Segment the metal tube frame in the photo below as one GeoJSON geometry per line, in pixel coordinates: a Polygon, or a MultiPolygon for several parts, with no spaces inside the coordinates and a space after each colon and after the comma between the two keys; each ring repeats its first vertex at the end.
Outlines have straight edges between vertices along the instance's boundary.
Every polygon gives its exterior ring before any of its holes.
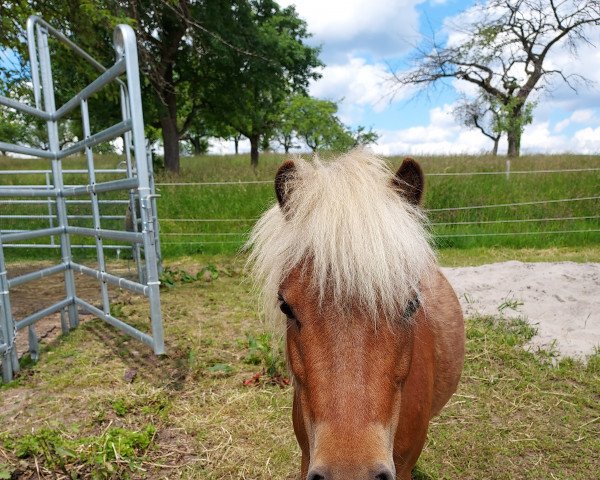
{"type": "MultiPolygon", "coordinates": [[[[51,170],[4,171],[0,173],[41,174],[45,175],[45,185],[12,186],[0,188],[0,197],[46,197],[39,200],[0,200],[0,203],[28,203],[47,204],[49,227],[36,230],[0,231],[0,357],[3,381],[10,381],[19,370],[15,341],[17,330],[28,329],[30,356],[37,358],[39,347],[35,327],[38,320],[60,311],[63,332],[79,325],[78,308],[85,310],[148,345],[159,355],[165,352],[159,290],[160,252],[155,190],[151,160],[145,141],[136,39],[133,29],[125,24],[116,27],[113,39],[116,55],[115,63],[107,69],[63,35],[37,16],[33,16],[26,22],[35,108],[0,95],[0,104],[47,121],[49,150],[44,150],[0,142],[0,149],[50,159],[51,170]],[[101,74],[57,110],[55,102],[48,38],[50,34],[92,64],[101,74]],[[10,300],[10,288],[57,274],[64,274],[65,298],[18,321],[13,318],[10,300]],[[151,334],[144,333],[110,314],[109,284],[149,297],[151,334]],[[87,98],[111,82],[116,82],[120,87],[122,122],[96,133],[91,132],[87,98]],[[60,248],[61,261],[56,265],[8,279],[4,251],[5,247],[60,248]],[[108,273],[106,269],[105,248],[132,248],[138,269],[139,283],[108,273]],[[123,136],[126,169],[94,169],[93,146],[123,136]],[[82,110],[83,140],[63,150],[59,148],[58,121],[78,106],[82,110]],[[101,216],[102,204],[128,204],[133,218],[133,232],[102,229],[101,220],[123,218],[115,215],[101,216]],[[71,238],[74,234],[95,238],[95,245],[76,245],[83,248],[95,248],[98,270],[73,262],[71,238]],[[77,296],[74,271],[98,279],[102,308],[98,308],[77,296]],[[63,170],[62,159],[78,152],[85,152],[87,170],[63,170]],[[64,173],[87,173],[88,185],[64,186],[64,173]],[[129,190],[129,200],[99,200],[98,194],[116,190],[129,190]],[[68,215],[68,204],[91,203],[92,215],[68,215]],[[126,173],[126,178],[101,182],[96,179],[96,173],[126,173]],[[51,245],[7,243],[37,238],[43,236],[51,236],[51,245]],[[85,217],[92,220],[93,228],[70,226],[69,220],[85,217]],[[121,240],[131,245],[104,245],[104,239],[121,240]],[[69,196],[89,195],[90,201],[68,200],[69,196]],[[54,244],[54,235],[60,240],[54,244]]],[[[27,217],[22,215],[3,215],[2,218],[27,217]]]]}

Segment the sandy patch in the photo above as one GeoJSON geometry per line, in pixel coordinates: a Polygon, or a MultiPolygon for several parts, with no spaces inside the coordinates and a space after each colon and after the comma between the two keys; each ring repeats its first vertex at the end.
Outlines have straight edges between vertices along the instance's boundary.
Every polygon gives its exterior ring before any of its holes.
{"type": "Polygon", "coordinates": [[[523,317],[539,331],[530,343],[532,348],[548,348],[554,345],[560,355],[583,358],[594,352],[595,347],[600,346],[600,264],[567,262],[547,263],[528,263],[511,261],[474,267],[442,268],[444,272],[456,291],[466,316],[477,314],[503,316],[508,318],[523,317]]]}

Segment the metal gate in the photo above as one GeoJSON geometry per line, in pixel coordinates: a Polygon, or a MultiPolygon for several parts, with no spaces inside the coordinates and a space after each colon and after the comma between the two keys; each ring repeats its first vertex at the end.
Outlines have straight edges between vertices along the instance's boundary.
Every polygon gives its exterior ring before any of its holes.
{"type": "Polygon", "coordinates": [[[0,198],[35,199],[27,201],[50,201],[55,209],[55,227],[0,232],[0,355],[3,381],[10,381],[19,368],[15,342],[18,331],[28,329],[29,351],[36,358],[39,352],[35,324],[43,318],[60,312],[62,331],[67,332],[79,324],[78,310],[86,311],[148,345],[159,355],[165,352],[159,293],[159,272],[160,252],[151,159],[145,141],[136,41],[134,31],[128,25],[119,25],[115,30],[113,40],[117,60],[110,68],[106,68],[62,34],[39,17],[33,16],[28,19],[27,34],[35,107],[0,95],[0,105],[46,121],[48,150],[1,142],[0,150],[49,160],[50,180],[38,185],[5,186],[0,189],[0,198]],[[97,78],[60,107],[56,109],[48,36],[54,38],[94,66],[100,73],[97,78]],[[61,260],[58,264],[25,274],[9,278],[4,250],[20,242],[41,237],[59,238],[59,243],[54,245],[54,240],[48,245],[60,248],[61,260]],[[57,274],[64,274],[65,297],[60,301],[20,319],[14,318],[11,302],[11,288],[57,274]],[[112,314],[108,288],[109,284],[148,297],[150,313],[150,334],[142,332],[112,314]],[[111,82],[116,82],[119,86],[122,122],[92,134],[87,99],[111,82]],[[125,159],[124,178],[97,182],[93,148],[99,144],[122,136],[125,159]],[[131,231],[103,228],[99,194],[118,191],[128,191],[129,212],[132,217],[131,231]],[[107,272],[104,254],[104,240],[117,241],[131,246],[138,272],[137,282],[107,272]],[[67,147],[61,148],[59,142],[58,122],[76,108],[80,108],[84,138],[67,147]],[[81,152],[85,153],[87,181],[82,185],[65,185],[62,159],[81,152]],[[75,262],[72,253],[72,236],[92,237],[95,241],[97,269],[75,262]],[[102,306],[97,307],[77,295],[76,272],[98,279],[102,306]],[[72,225],[69,210],[75,198],[89,196],[91,228],[72,225]]]}

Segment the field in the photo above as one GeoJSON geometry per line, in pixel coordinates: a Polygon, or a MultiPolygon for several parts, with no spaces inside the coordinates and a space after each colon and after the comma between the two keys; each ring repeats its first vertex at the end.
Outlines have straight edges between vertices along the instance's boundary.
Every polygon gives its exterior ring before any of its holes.
{"type": "MultiPolygon", "coordinates": [[[[251,221],[213,222],[180,222],[168,219],[253,219],[273,200],[271,179],[282,156],[264,156],[260,168],[253,173],[244,157],[184,159],[181,178],[159,173],[161,196],[159,207],[165,263],[162,296],[168,355],[157,359],[143,346],[94,319],[87,318],[78,329],[45,345],[38,364],[23,358],[24,371],[15,381],[0,387],[0,478],[298,479],[299,452],[291,427],[291,387],[287,385],[279,344],[278,330],[259,319],[255,296],[243,269],[244,255],[236,254],[251,221]],[[269,182],[228,186],[169,186],[174,182],[239,181],[269,182]]],[[[535,332],[525,322],[486,317],[467,320],[467,358],[459,390],[430,428],[429,439],[414,475],[418,479],[482,479],[524,478],[591,479],[600,471],[600,414],[600,352],[584,363],[565,358],[555,366],[549,352],[527,352],[521,347],[535,332]]],[[[529,261],[564,260],[600,262],[599,199],[430,213],[442,265],[467,265],[514,259],[529,261]],[[562,218],[578,219],[439,226],[435,223],[562,218]],[[454,237],[441,235],[524,232],[537,234],[454,237]],[[597,230],[589,233],[539,233],[566,230],[597,230]]],[[[452,177],[432,176],[429,180],[425,206],[430,210],[460,206],[513,203],[598,196],[600,172],[585,172],[501,175],[452,177]]],[[[504,159],[445,157],[421,160],[427,172],[504,171],[504,159]]],[[[512,171],[600,168],[599,157],[527,157],[512,162],[512,171]]],[[[145,304],[138,298],[115,291],[115,313],[137,326],[146,325],[145,304]]],[[[11,252],[13,264],[32,268],[38,264],[35,255],[21,250],[11,252]]],[[[25,168],[14,160],[0,159],[0,168],[25,168]]],[[[113,257],[110,268],[125,268],[128,262],[113,257]]],[[[115,167],[116,159],[104,157],[103,167],[115,167]]],[[[77,158],[68,167],[81,167],[77,158]]]]}
{"type": "MultiPolygon", "coordinates": [[[[428,177],[424,207],[428,209],[434,235],[439,247],[465,249],[476,247],[536,248],[575,247],[600,244],[600,157],[565,155],[525,157],[512,160],[511,175],[470,175],[474,172],[505,172],[505,159],[501,157],[449,157],[419,158],[428,177]],[[519,172],[582,169],[595,170],[554,173],[514,173],[519,172]],[[451,173],[468,174],[456,176],[440,176],[451,173]],[[482,208],[453,209],[473,206],[482,208]],[[526,205],[513,205],[531,201],[526,205]]],[[[161,226],[162,250],[166,258],[194,254],[235,253],[239,250],[253,222],[274,200],[272,181],[275,172],[283,156],[265,154],[256,172],[252,169],[246,156],[190,157],[182,159],[182,174],[177,178],[160,171],[157,176],[158,189],[161,196],[158,205],[161,226]],[[197,184],[215,182],[226,183],[215,185],[197,184]]],[[[47,215],[47,205],[0,205],[0,213],[47,215]]],[[[18,220],[3,220],[7,228],[28,228],[34,226],[48,226],[47,222],[33,219],[26,224],[18,220]]],[[[32,168],[32,164],[0,157],[0,169],[32,168]]],[[[0,176],[0,184],[36,181],[35,176],[0,176]]],[[[115,168],[120,160],[113,156],[100,157],[97,166],[104,168],[115,168]]],[[[103,215],[124,215],[124,206],[105,205],[102,210],[103,215]]],[[[69,211],[74,214],[91,214],[90,208],[83,205],[72,205],[69,211]]],[[[65,168],[84,168],[83,159],[75,158],[65,162],[65,168]]],[[[122,220],[105,220],[106,228],[122,228],[122,220]]],[[[65,183],[81,183],[81,177],[68,175],[65,183]]],[[[74,225],[91,226],[91,220],[75,220],[74,225]]],[[[401,162],[401,158],[390,158],[390,165],[395,169],[401,162]]],[[[113,194],[103,194],[102,199],[118,198],[113,194]]],[[[47,163],[39,162],[35,168],[47,168],[47,163]]],[[[111,175],[104,174],[100,179],[109,179],[111,175]]]]}

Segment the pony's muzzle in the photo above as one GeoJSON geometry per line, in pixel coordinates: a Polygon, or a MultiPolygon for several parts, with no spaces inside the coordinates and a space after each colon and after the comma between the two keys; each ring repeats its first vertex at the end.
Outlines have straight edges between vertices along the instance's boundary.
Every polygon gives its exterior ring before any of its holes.
{"type": "Polygon", "coordinates": [[[371,468],[366,467],[348,468],[339,468],[320,466],[316,468],[312,468],[308,473],[307,480],[395,480],[395,473],[393,467],[391,469],[383,465],[378,465],[371,468]]]}

